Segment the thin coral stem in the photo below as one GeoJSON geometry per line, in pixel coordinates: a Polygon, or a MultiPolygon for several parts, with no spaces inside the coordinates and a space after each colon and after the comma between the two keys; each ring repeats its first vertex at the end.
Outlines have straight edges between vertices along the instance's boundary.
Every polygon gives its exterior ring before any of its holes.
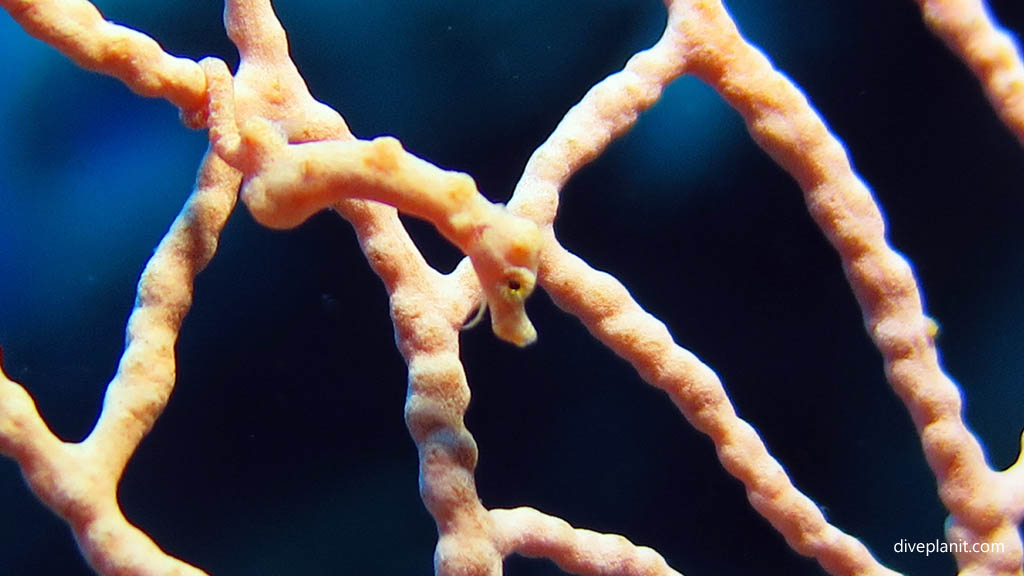
{"type": "Polygon", "coordinates": [[[198,576],[206,573],[166,554],[142,531],[128,522],[117,504],[116,488],[128,461],[163,410],[175,383],[174,347],[180,325],[191,304],[193,280],[215,254],[218,237],[234,205],[241,175],[209,151],[192,195],[151,258],[140,280],[136,306],[128,322],[126,346],[117,374],[108,386],[100,418],[91,434],[81,444],[63,443],[46,428],[27,392],[0,372],[0,451],[17,459],[29,487],[59,516],[67,521],[91,566],[103,576],[141,576],[153,573],[198,576]]]}
{"type": "Polygon", "coordinates": [[[572,527],[568,522],[525,506],[509,510],[497,509],[489,511],[497,533],[496,539],[506,555],[513,552],[529,557],[543,557],[551,560],[568,573],[585,576],[682,576],[670,567],[662,556],[650,548],[634,544],[622,536],[601,533],[572,527]]]}
{"type": "Polygon", "coordinates": [[[186,58],[174,57],[164,51],[156,41],[141,32],[106,21],[94,5],[84,0],[0,0],[0,4],[28,33],[54,47],[83,68],[107,74],[119,79],[135,92],[143,96],[164,98],[180,108],[186,116],[193,115],[205,105],[205,77],[196,62],[186,58]]]}
{"type": "Polygon", "coordinates": [[[97,453],[106,454],[119,474],[139,443],[162,412],[173,389],[176,374],[174,348],[180,326],[192,303],[192,291],[196,275],[205,268],[215,253],[220,233],[235,204],[241,175],[209,150],[203,161],[194,192],[145,267],[139,282],[135,307],[128,321],[125,350],[115,376],[107,388],[102,412],[95,428],[85,442],[94,445],[97,453]]]}
{"type": "Polygon", "coordinates": [[[982,0],[917,0],[922,12],[925,23],[972,72],[977,78],[996,112],[1020,142],[1024,146],[1024,61],[1018,41],[1009,31],[1001,27],[982,0]]]}

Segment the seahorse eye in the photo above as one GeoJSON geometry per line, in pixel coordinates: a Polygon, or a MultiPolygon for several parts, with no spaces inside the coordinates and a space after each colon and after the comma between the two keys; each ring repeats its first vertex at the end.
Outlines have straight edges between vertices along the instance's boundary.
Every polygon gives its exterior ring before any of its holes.
{"type": "Polygon", "coordinates": [[[507,301],[520,304],[528,298],[532,292],[534,288],[536,280],[532,272],[524,268],[515,267],[506,271],[502,284],[499,285],[503,294],[503,298],[507,301]]]}

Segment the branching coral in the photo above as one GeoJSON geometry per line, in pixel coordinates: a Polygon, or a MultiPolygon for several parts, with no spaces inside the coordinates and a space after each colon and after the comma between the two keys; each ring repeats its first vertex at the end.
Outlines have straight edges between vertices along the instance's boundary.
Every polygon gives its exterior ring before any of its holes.
{"type": "MultiPolygon", "coordinates": [[[[890,282],[895,276],[886,272],[895,257],[856,231],[863,221],[852,217],[853,231],[845,226],[844,203],[851,202],[876,223],[867,226],[867,233],[879,236],[878,219],[863,203],[863,191],[851,196],[842,189],[859,187],[858,181],[843,175],[842,150],[828,141],[812,115],[800,111],[802,97],[788,93],[780,77],[773,77],[756,54],[742,56],[747,48],[731,39],[729,25],[713,4],[678,4],[670,21],[670,32],[655,50],[677,55],[667,58],[650,54],[634,59],[620,78],[603,84],[568,117],[564,126],[531,162],[511,207],[545,226],[553,216],[552,185],[560,186],[571,172],[590,160],[605,144],[607,135],[619,134],[632,121],[635,111],[651,105],[662,79],[688,69],[717,87],[730,102],[747,117],[753,131],[804,186],[813,213],[844,255],[869,314],[869,329],[891,360],[892,373],[919,426],[926,427],[936,411],[928,406],[944,406],[956,413],[956,404],[940,401],[945,393],[911,383],[917,368],[910,368],[910,384],[903,385],[901,360],[919,353],[927,357],[933,329],[918,312],[913,312],[915,298],[906,281],[890,282]],[[619,109],[621,94],[628,95],[626,108],[619,109]],[[892,313],[911,310],[906,320],[892,313]],[[880,253],[878,261],[860,256],[880,253]],[[719,32],[704,40],[707,30],[719,32]],[[914,390],[927,390],[917,399],[914,390]]],[[[492,566],[495,553],[516,549],[555,555],[568,565],[585,571],[611,561],[608,557],[587,560],[584,551],[545,546],[529,537],[543,534],[546,525],[556,534],[561,529],[542,520],[519,519],[533,513],[521,511],[482,516],[480,511],[461,507],[467,494],[453,487],[472,487],[472,479],[459,475],[475,465],[475,446],[456,416],[468,399],[464,386],[453,390],[455,396],[435,395],[449,384],[461,381],[451,342],[439,336],[445,330],[454,330],[470,310],[465,303],[449,309],[437,304],[445,299],[433,290],[444,283],[440,276],[412,272],[426,269],[412,259],[388,254],[410,254],[408,245],[365,241],[380,231],[378,225],[360,226],[371,207],[340,209],[356,221],[369,259],[389,288],[400,347],[410,364],[410,393],[407,405],[407,422],[420,447],[424,498],[443,532],[437,558],[439,572],[471,565],[492,566]],[[492,517],[496,527],[487,539],[463,522],[476,522],[492,517]],[[423,294],[433,294],[426,308],[423,294]]],[[[558,251],[548,236],[541,261],[541,283],[561,306],[578,313],[593,333],[624,357],[634,358],[642,375],[667,390],[691,421],[714,438],[726,468],[748,483],[752,500],[800,552],[818,556],[822,564],[839,574],[865,559],[863,550],[813,537],[821,520],[816,507],[785,489],[789,503],[773,500],[779,487],[775,465],[722,399],[716,378],[699,366],[691,355],[669,349],[664,330],[644,319],[610,278],[590,275],[581,263],[558,251]],[[647,322],[655,332],[636,331],[647,322]]],[[[147,326],[147,318],[171,316],[173,324],[181,321],[181,302],[187,304],[191,294],[171,294],[157,271],[141,284],[138,310],[128,328],[147,326]]],[[[976,497],[964,498],[963,486],[974,486],[973,496],[989,491],[979,488],[984,482],[955,474],[943,494],[946,504],[962,511],[977,538],[976,525],[988,530],[996,515],[1008,510],[1003,503],[978,506],[976,497]]],[[[302,106],[269,118],[282,123],[285,134],[302,134],[297,140],[311,140],[330,135],[330,114],[311,113],[290,125],[291,113],[312,108],[302,106]],[[329,130],[324,135],[308,132],[317,129],[329,130]]],[[[129,353],[122,362],[122,375],[107,396],[116,399],[119,386],[158,379],[159,364],[149,360],[134,363],[129,353]]],[[[942,440],[934,441],[925,433],[939,457],[931,463],[939,470],[963,471],[970,466],[955,464],[961,456],[977,462],[978,455],[942,440]],[[941,455],[948,446],[952,465],[941,455]]],[[[168,254],[172,261],[198,262],[189,254],[209,254],[211,243],[204,232],[182,245],[172,240],[156,255],[168,254]]],[[[217,210],[201,208],[185,214],[183,228],[224,217],[222,201],[217,210]]],[[[211,158],[204,181],[214,188],[231,187],[227,174],[211,158]]],[[[72,519],[92,517],[92,513],[64,500],[49,503],[72,519]]],[[[526,443],[531,425],[521,420],[506,433],[526,443]]],[[[135,443],[153,422],[147,420],[138,431],[110,436],[135,443]]],[[[600,460],[610,466],[628,456],[621,446],[600,460]]],[[[290,105],[297,101],[288,83],[280,97],[266,100],[290,105]]],[[[204,114],[186,103],[186,116],[192,123],[201,123],[204,114]]],[[[167,341],[143,340],[166,358],[167,341]]],[[[232,30],[229,16],[229,34],[245,53],[244,39],[232,30]]],[[[279,86],[269,85],[252,93],[278,95],[279,86]]],[[[687,566],[684,558],[670,558],[672,565],[687,566]]],[[[114,59],[113,68],[122,70],[125,60],[114,59]]],[[[348,299],[340,305],[346,310],[357,305],[348,299]]],[[[661,257],[659,271],[673,261],[661,257]]],[[[250,77],[259,80],[267,77],[265,70],[250,77]]],[[[266,23],[257,19],[248,24],[257,28],[266,23]]],[[[526,386],[523,376],[517,377],[520,391],[526,386]]],[[[115,471],[124,466],[123,460],[112,465],[115,471]]],[[[466,266],[455,277],[466,278],[466,266]]],[[[557,539],[567,547],[572,538],[557,539]]],[[[101,553],[97,565],[109,560],[101,553]]],[[[198,196],[195,206],[207,206],[198,196]]],[[[534,391],[529,397],[545,398],[534,391]]]]}

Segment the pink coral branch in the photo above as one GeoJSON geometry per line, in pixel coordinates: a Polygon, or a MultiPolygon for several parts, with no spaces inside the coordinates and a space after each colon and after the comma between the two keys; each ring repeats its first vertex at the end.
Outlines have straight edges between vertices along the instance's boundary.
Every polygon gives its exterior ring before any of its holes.
{"type": "Polygon", "coordinates": [[[662,556],[650,548],[635,545],[622,536],[603,534],[588,530],[574,528],[562,519],[545,514],[532,508],[522,507],[508,510],[496,509],[489,511],[494,524],[499,544],[506,555],[513,552],[530,557],[541,557],[550,559],[568,573],[590,576],[681,576],[679,572],[670,568],[662,556]]]}
{"type": "MultiPolygon", "coordinates": [[[[657,46],[635,57],[625,70],[595,86],[532,157],[511,206],[550,225],[557,205],[557,194],[569,177],[635,121],[637,111],[650,106],[664,85],[688,69],[717,90],[744,117],[755,140],[800,183],[811,214],[838,251],[865,314],[868,329],[886,360],[889,378],[917,424],[925,450],[939,483],[941,497],[970,541],[1003,542],[1006,553],[960,558],[965,570],[980,562],[999,573],[1015,573],[1021,562],[1021,540],[1014,527],[1019,520],[1007,512],[1007,491],[998,489],[995,476],[986,463],[979,443],[963,423],[958,389],[939,368],[933,340],[933,325],[923,312],[917,285],[906,261],[887,244],[881,214],[866,186],[853,172],[843,148],[808,103],[805,97],[741,36],[719,1],[669,1],[669,25],[657,46]]],[[[814,503],[796,489],[751,427],[737,417],[716,376],[690,354],[676,348],[663,325],[645,313],[614,278],[599,273],[559,246],[553,235],[547,235],[542,258],[541,283],[560,307],[579,317],[597,338],[632,363],[646,381],[669,392],[688,419],[714,440],[724,467],[744,482],[753,505],[783,533],[794,550],[816,558],[833,574],[884,571],[858,542],[827,523],[814,503]]]]}
{"type": "Polygon", "coordinates": [[[84,0],[1,0],[0,4],[28,33],[54,47],[83,68],[103,73],[117,78],[141,96],[164,98],[181,108],[188,123],[196,127],[202,126],[201,118],[191,118],[205,106],[205,78],[197,63],[189,59],[170,56],[150,37],[135,30],[106,21],[93,4],[84,0]]]}
{"type": "Polygon", "coordinates": [[[981,83],[986,95],[994,108],[1004,122],[1016,136],[1019,142],[1024,146],[1024,65],[1019,44],[1008,31],[1000,27],[983,0],[917,0],[926,23],[938,37],[942,39],[953,53],[968,66],[981,83]]]}
{"type": "Polygon", "coordinates": [[[182,320],[191,304],[194,277],[206,266],[216,250],[217,239],[234,205],[240,175],[212,154],[208,154],[201,168],[196,189],[151,258],[140,279],[136,304],[128,323],[126,346],[117,375],[108,386],[100,418],[91,434],[79,444],[63,443],[46,428],[26,391],[0,371],[0,450],[17,461],[27,482],[40,499],[70,525],[83,552],[92,567],[104,576],[134,576],[153,573],[198,576],[203,572],[164,553],[146,534],[128,522],[117,505],[116,488],[128,460],[165,407],[175,383],[174,346],[182,320]]]}
{"type": "Polygon", "coordinates": [[[907,261],[888,245],[882,216],[866,185],[853,171],[842,145],[831,133],[803,95],[785,77],[773,70],[766,58],[743,41],[724,11],[709,4],[700,7],[700,26],[689,25],[684,32],[697,43],[709,47],[694,72],[711,85],[743,116],[754,139],[799,182],[810,213],[840,255],[848,278],[862,309],[868,331],[885,360],[888,380],[908,409],[919,433],[925,453],[939,483],[939,494],[957,524],[969,532],[971,541],[1003,542],[1005,553],[960,557],[962,571],[970,571],[981,563],[994,573],[1013,574],[1020,570],[1023,549],[1012,518],[1006,514],[1005,493],[998,490],[994,472],[988,467],[980,444],[963,422],[959,389],[940,368],[934,344],[932,323],[924,314],[917,283],[907,261]]]}

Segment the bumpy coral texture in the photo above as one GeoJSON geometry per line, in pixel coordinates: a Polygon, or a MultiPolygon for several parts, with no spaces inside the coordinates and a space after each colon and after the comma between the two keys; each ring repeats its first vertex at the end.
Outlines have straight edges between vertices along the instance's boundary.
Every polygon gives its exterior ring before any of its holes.
{"type": "MultiPolygon", "coordinates": [[[[993,550],[954,553],[960,575],[1020,575],[1023,553],[1019,527],[1024,510],[1024,464],[994,467],[964,418],[963,392],[944,371],[936,348],[940,325],[925,309],[919,283],[907,259],[892,247],[879,204],[843,146],[802,91],[742,35],[721,1],[666,0],[667,21],[659,40],[586,92],[529,158],[507,205],[490,200],[470,175],[438,167],[391,136],[359,139],[348,127],[343,103],[335,109],[314,98],[290,55],[288,37],[269,0],[226,0],[223,26],[241,58],[234,69],[218,58],[173,57],[145,33],[107,20],[85,0],[0,0],[0,6],[25,30],[84,68],[112,76],[142,96],[161,98],[178,107],[184,124],[206,132],[209,144],[193,192],[143,269],[116,374],[106,387],[99,418],[82,441],[65,441],[51,431],[18,373],[0,371],[0,451],[17,463],[30,490],[68,526],[91,569],[102,575],[207,574],[206,568],[161,546],[160,539],[135,523],[119,501],[119,487],[130,460],[166,411],[182,368],[175,348],[194,299],[197,276],[211,263],[238,199],[257,223],[275,229],[294,229],[327,210],[349,221],[366,261],[385,287],[397,347],[408,369],[404,417],[418,454],[419,494],[437,529],[433,571],[441,576],[499,574],[510,555],[547,559],[569,574],[680,574],[687,558],[664,555],[642,540],[594,529],[539,506],[500,507],[488,504],[475,476],[481,451],[466,422],[471,393],[463,326],[476,314],[488,314],[494,336],[530,352],[530,345],[549,336],[526,316],[531,294],[539,291],[673,403],[689,425],[710,440],[723,470],[740,484],[751,507],[797,552],[831,575],[896,574],[846,526],[829,518],[735,405],[720,377],[632,295],[625,282],[569,251],[555,231],[561,196],[572,178],[633,127],[673,81],[689,76],[707,85],[738,114],[753,140],[798,186],[808,213],[835,253],[860,310],[868,338],[880,354],[886,379],[908,415],[948,516],[944,536],[952,543],[993,546],[993,550]],[[398,214],[423,220],[465,258],[446,274],[430,264],[398,214]]],[[[996,115],[1019,142],[1024,142],[1024,69],[1018,47],[978,0],[920,0],[924,22],[977,79],[996,115]]],[[[539,423],[513,417],[506,433],[514,439],[539,423]]],[[[630,447],[597,447],[609,469],[630,447]]],[[[357,360],[341,350],[337,363],[357,360]]]]}

